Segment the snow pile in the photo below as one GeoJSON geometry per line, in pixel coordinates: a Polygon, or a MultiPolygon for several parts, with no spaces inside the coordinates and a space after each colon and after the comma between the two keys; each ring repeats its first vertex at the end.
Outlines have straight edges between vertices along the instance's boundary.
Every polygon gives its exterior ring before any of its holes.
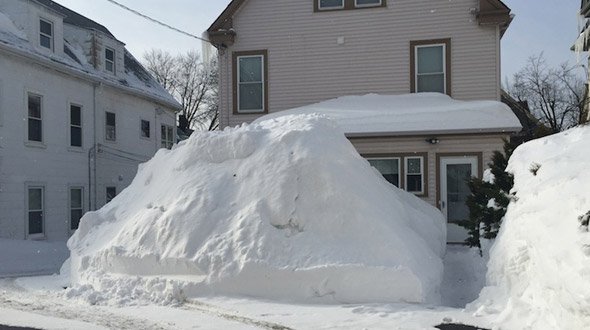
{"type": "Polygon", "coordinates": [[[530,142],[518,148],[510,159],[508,171],[514,174],[517,200],[511,203],[496,242],[490,253],[490,261],[488,265],[487,286],[472,307],[479,308],[478,314],[498,314],[497,323],[509,329],[590,329],[590,234],[587,227],[580,224],[578,217],[590,211],[590,200],[588,192],[590,185],[590,153],[587,148],[590,137],[590,127],[581,127],[563,133],[530,142]]]}
{"type": "Polygon", "coordinates": [[[495,101],[460,101],[439,93],[413,93],[401,95],[385,95],[369,94],[362,96],[347,96],[289,110],[268,114],[258,121],[279,117],[285,115],[318,113],[326,115],[336,121],[348,135],[361,134],[365,136],[372,134],[382,135],[387,134],[399,135],[460,132],[464,133],[473,132],[479,133],[486,132],[515,132],[520,131],[521,127],[519,120],[506,104],[495,101]]]}
{"type": "Polygon", "coordinates": [[[10,18],[1,12],[0,13],[0,33],[8,33],[22,39],[27,40],[26,34],[21,30],[16,27],[10,18]]]}
{"type": "Polygon", "coordinates": [[[439,211],[414,196],[392,186],[359,155],[332,121],[321,115],[285,116],[287,117],[210,133],[196,133],[170,151],[161,149],[151,161],[141,166],[133,183],[110,203],[98,211],[85,214],[79,228],[68,243],[71,253],[71,276],[74,287],[68,294],[72,297],[88,295],[96,302],[102,302],[97,294],[106,291],[117,297],[132,296],[160,302],[212,294],[247,295],[273,299],[307,302],[437,302],[440,298],[438,293],[443,271],[441,258],[445,248],[445,222],[439,211]]]}

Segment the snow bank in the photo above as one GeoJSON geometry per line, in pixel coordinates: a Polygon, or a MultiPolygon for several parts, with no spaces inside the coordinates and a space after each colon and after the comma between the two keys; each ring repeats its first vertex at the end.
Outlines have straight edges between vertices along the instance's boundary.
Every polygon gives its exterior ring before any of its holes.
{"type": "Polygon", "coordinates": [[[508,329],[590,329],[590,234],[586,227],[581,227],[577,218],[590,210],[590,198],[588,192],[590,185],[590,153],[587,148],[590,137],[590,127],[575,128],[564,133],[529,142],[516,150],[510,160],[508,170],[516,176],[514,190],[518,199],[510,205],[496,242],[491,251],[486,285],[479,298],[471,307],[478,308],[478,314],[498,314],[497,323],[508,329]]]}
{"type": "Polygon", "coordinates": [[[521,130],[521,125],[518,119],[507,105],[496,101],[460,101],[439,93],[414,93],[399,95],[385,95],[369,94],[361,96],[346,96],[299,108],[268,114],[257,121],[260,121],[285,115],[318,113],[323,114],[336,121],[348,135],[360,135],[367,136],[372,134],[379,135],[390,134],[394,135],[460,133],[505,132],[517,132],[521,130]]]}
{"type": "Polygon", "coordinates": [[[317,115],[287,117],[210,133],[196,133],[172,150],[160,150],[151,161],[141,166],[133,183],[110,203],[98,211],[84,215],[79,229],[68,243],[71,253],[71,274],[74,287],[67,294],[71,297],[86,297],[98,304],[105,298],[96,295],[103,291],[122,300],[133,296],[163,303],[189,296],[214,294],[247,295],[274,299],[307,302],[436,302],[443,271],[441,258],[445,248],[445,222],[439,211],[414,196],[392,186],[359,155],[332,121],[317,115]]]}

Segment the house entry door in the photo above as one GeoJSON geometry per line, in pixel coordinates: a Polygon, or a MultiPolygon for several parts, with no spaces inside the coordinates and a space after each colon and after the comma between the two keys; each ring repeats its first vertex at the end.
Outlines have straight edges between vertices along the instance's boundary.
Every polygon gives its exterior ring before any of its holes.
{"type": "Polygon", "coordinates": [[[467,230],[457,224],[460,222],[469,219],[469,210],[466,202],[468,197],[471,193],[468,184],[468,180],[473,176],[478,176],[479,171],[477,157],[442,157],[440,167],[440,190],[441,188],[440,196],[441,198],[440,203],[441,209],[447,220],[447,241],[450,243],[463,243],[468,234],[467,230]]]}

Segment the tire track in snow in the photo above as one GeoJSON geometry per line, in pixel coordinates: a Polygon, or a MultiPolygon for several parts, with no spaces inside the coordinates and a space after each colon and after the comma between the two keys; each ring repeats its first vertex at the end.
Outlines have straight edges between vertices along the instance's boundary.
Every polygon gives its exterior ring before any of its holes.
{"type": "Polygon", "coordinates": [[[295,329],[276,323],[266,321],[258,320],[224,311],[212,305],[207,304],[190,299],[191,300],[187,300],[181,308],[187,310],[193,310],[212,315],[226,320],[239,322],[245,324],[258,327],[265,329],[272,330],[295,330],[295,329]]]}

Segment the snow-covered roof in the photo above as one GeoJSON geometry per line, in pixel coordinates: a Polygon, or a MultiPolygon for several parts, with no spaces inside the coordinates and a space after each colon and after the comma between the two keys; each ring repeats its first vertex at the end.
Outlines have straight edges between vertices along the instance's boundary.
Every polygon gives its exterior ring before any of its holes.
{"type": "Polygon", "coordinates": [[[126,49],[124,56],[124,74],[117,76],[98,70],[89,62],[84,54],[82,46],[74,43],[66,37],[64,41],[64,56],[54,53],[44,52],[38,49],[27,40],[26,34],[17,27],[8,16],[0,12],[0,50],[5,50],[55,68],[63,70],[83,78],[108,84],[113,87],[119,88],[127,92],[142,96],[176,109],[181,109],[180,105],[143,67],[126,49]]]}
{"type": "Polygon", "coordinates": [[[323,114],[336,121],[343,129],[348,136],[393,136],[435,134],[516,132],[521,130],[521,124],[510,108],[501,102],[493,101],[460,101],[439,93],[415,93],[400,95],[384,95],[370,94],[362,96],[346,96],[302,107],[269,114],[256,121],[261,121],[286,115],[318,113],[323,114]]]}

